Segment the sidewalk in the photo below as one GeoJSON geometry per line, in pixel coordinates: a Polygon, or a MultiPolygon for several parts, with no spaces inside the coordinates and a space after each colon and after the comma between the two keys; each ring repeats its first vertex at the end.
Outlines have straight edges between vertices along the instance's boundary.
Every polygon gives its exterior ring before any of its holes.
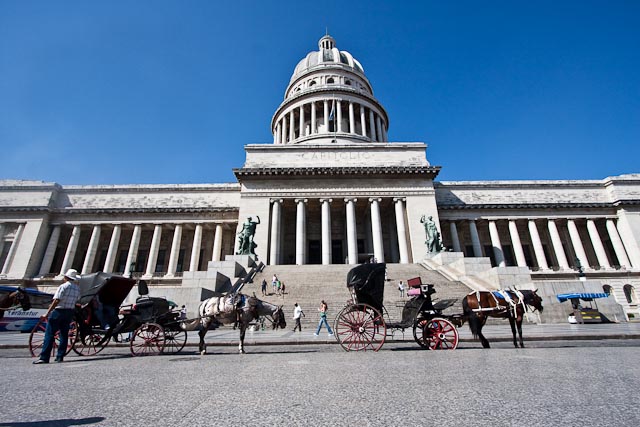
{"type": "MultiPolygon", "coordinates": [[[[526,341],[583,340],[624,339],[640,339],[640,323],[621,323],[619,324],[527,324],[523,325],[523,336],[526,341]]],[[[313,336],[315,329],[307,329],[300,332],[294,332],[289,328],[285,330],[246,331],[245,345],[293,345],[316,344],[337,344],[336,338],[328,336],[324,327],[318,337],[313,336]]],[[[207,346],[226,345],[238,345],[239,332],[229,327],[223,327],[208,332],[205,339],[207,346]]],[[[29,333],[1,332],[0,337],[0,348],[19,348],[28,347],[29,333]]],[[[503,325],[486,325],[483,329],[484,335],[491,341],[512,341],[511,329],[507,323],[503,325]]],[[[399,329],[392,335],[388,330],[387,342],[413,341],[413,333],[411,329],[406,329],[403,334],[399,329]]],[[[464,326],[458,329],[460,341],[467,342],[474,340],[468,326],[464,326]]],[[[199,341],[198,333],[194,331],[188,333],[187,345],[197,345],[199,341]]],[[[117,345],[129,345],[111,343],[110,346],[117,345]]]]}

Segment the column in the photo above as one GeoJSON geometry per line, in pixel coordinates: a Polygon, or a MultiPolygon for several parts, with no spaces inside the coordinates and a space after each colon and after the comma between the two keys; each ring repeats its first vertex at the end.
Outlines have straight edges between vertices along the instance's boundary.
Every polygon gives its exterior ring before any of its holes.
{"type": "Polygon", "coordinates": [[[382,138],[384,142],[388,142],[387,126],[385,122],[383,120],[382,123],[382,130],[383,138],[382,138]]]}
{"type": "Polygon", "coordinates": [[[90,273],[94,265],[101,232],[101,226],[96,223],[93,228],[86,256],[83,265],[82,269],[81,274],[85,274],[90,273]]]}
{"type": "Polygon", "coordinates": [[[382,130],[380,116],[379,117],[377,114],[376,119],[377,140],[381,142],[382,140],[383,142],[382,134],[382,130]]]}
{"type": "Polygon", "coordinates": [[[182,225],[178,223],[175,227],[171,249],[168,267],[167,277],[171,277],[175,276],[177,268],[182,235],[182,225]]]}
{"type": "Polygon", "coordinates": [[[270,242],[270,248],[269,265],[278,265],[280,261],[281,232],[280,228],[281,222],[281,205],[283,201],[282,199],[274,199],[272,202],[271,229],[270,242]]]}
{"type": "Polygon", "coordinates": [[[336,109],[337,109],[336,113],[337,123],[337,132],[342,132],[342,117],[341,100],[337,100],[336,105],[336,109]]]}
{"type": "Polygon", "coordinates": [[[325,126],[325,133],[329,133],[329,107],[328,100],[324,100],[324,113],[323,122],[325,126]]]}
{"type": "Polygon", "coordinates": [[[305,131],[304,122],[305,118],[304,111],[304,105],[301,105],[299,111],[299,138],[304,137],[305,135],[305,131]]]}
{"type": "Polygon", "coordinates": [[[578,230],[574,220],[569,218],[567,221],[567,225],[574,251],[582,267],[586,269],[590,267],[589,262],[582,244],[578,230]]]}
{"type": "Polygon", "coordinates": [[[0,255],[1,255],[4,248],[5,241],[4,240],[5,226],[4,224],[0,224],[0,255]]]}
{"type": "Polygon", "coordinates": [[[330,265],[332,262],[332,250],[331,227],[331,211],[330,204],[333,199],[320,199],[321,207],[321,216],[322,252],[322,265],[330,265]]]}
{"type": "Polygon", "coordinates": [[[289,141],[291,142],[295,140],[295,127],[294,114],[294,110],[291,110],[289,114],[289,141]]]}
{"type": "Polygon", "coordinates": [[[197,224],[195,228],[193,241],[191,253],[189,271],[193,272],[194,271],[198,271],[198,267],[200,259],[200,253],[202,238],[202,231],[203,227],[202,224],[197,224]]]}
{"type": "Polygon", "coordinates": [[[377,261],[381,263],[385,261],[384,256],[384,252],[382,230],[379,204],[382,199],[378,198],[369,199],[370,204],[371,218],[371,226],[374,252],[374,256],[377,261]]]}
{"type": "Polygon", "coordinates": [[[75,225],[72,231],[71,238],[70,238],[62,265],[60,275],[63,275],[68,269],[72,268],[73,261],[75,256],[80,235],[81,230],[79,225],[75,225]]]}
{"type": "Polygon", "coordinates": [[[607,219],[606,224],[607,230],[613,246],[616,256],[621,267],[627,268],[627,269],[631,267],[631,264],[627,255],[622,241],[620,237],[617,229],[613,219],[607,219]]]}
{"type": "Polygon", "coordinates": [[[349,133],[354,134],[355,134],[355,121],[354,106],[353,102],[349,102],[349,133]]]}
{"type": "Polygon", "coordinates": [[[282,131],[281,138],[281,142],[282,144],[286,144],[287,142],[287,130],[288,132],[287,125],[287,119],[286,114],[284,114],[282,120],[281,133],[282,131]]]}
{"type": "Polygon", "coordinates": [[[317,125],[316,120],[317,122],[316,103],[312,101],[311,106],[311,133],[316,135],[317,131],[317,125]]]}
{"type": "Polygon", "coordinates": [[[469,220],[469,227],[470,235],[472,243],[474,257],[482,257],[482,250],[475,220],[469,220]]]}
{"type": "Polygon", "coordinates": [[[212,254],[212,261],[221,261],[222,241],[223,229],[221,224],[216,224],[214,238],[214,242],[212,254]]]}
{"type": "Polygon", "coordinates": [[[157,223],[154,228],[149,255],[148,259],[145,273],[145,277],[149,278],[152,277],[155,272],[160,244],[161,243],[162,225],[157,223]]]}
{"type": "Polygon", "coordinates": [[[453,251],[456,252],[462,252],[459,240],[459,238],[455,221],[451,221],[450,224],[450,232],[452,241],[453,251]]]}
{"type": "MultiPolygon", "coordinates": [[[[53,229],[46,249],[43,258],[40,268],[39,272],[39,276],[43,276],[50,273],[52,263],[57,247],[61,230],[61,225],[55,225],[53,229]]],[[[2,234],[0,232],[0,239],[2,238],[2,234]]]]}
{"type": "Polygon", "coordinates": [[[398,244],[400,263],[403,264],[408,264],[409,262],[407,239],[406,232],[404,208],[404,198],[394,198],[396,223],[397,236],[398,240],[398,244]]]}
{"type": "Polygon", "coordinates": [[[610,270],[611,266],[609,262],[603,245],[598,232],[595,222],[591,219],[587,219],[587,229],[600,267],[603,267],[610,270]]]}
{"type": "Polygon", "coordinates": [[[139,244],[140,243],[141,231],[142,226],[139,224],[135,224],[133,232],[125,265],[125,270],[123,275],[126,277],[130,277],[137,260],[139,244]]]}
{"type": "Polygon", "coordinates": [[[276,125],[275,129],[274,142],[276,144],[281,144],[281,134],[280,127],[280,123],[279,121],[276,125]]]}
{"type": "Polygon", "coordinates": [[[121,225],[117,223],[114,227],[111,238],[103,271],[109,273],[113,273],[117,254],[117,251],[121,234],[121,225]]]}
{"type": "Polygon", "coordinates": [[[512,243],[516,259],[517,266],[522,267],[527,267],[526,261],[520,237],[518,231],[517,225],[515,220],[509,220],[508,223],[509,230],[512,243]]]}
{"type": "Polygon", "coordinates": [[[499,237],[496,222],[495,220],[489,220],[489,230],[492,246],[496,264],[498,267],[502,267],[506,266],[504,258],[503,251],[499,237]]]}
{"type": "Polygon", "coordinates": [[[361,104],[359,104],[360,110],[361,131],[362,136],[367,137],[366,126],[365,111],[365,107],[361,104]]]}
{"type": "Polygon", "coordinates": [[[25,224],[20,224],[16,232],[3,266],[1,273],[2,275],[6,275],[10,270],[11,266],[19,245],[21,238],[21,236],[24,230],[25,224]]]}
{"type": "Polygon", "coordinates": [[[344,199],[346,206],[346,217],[347,225],[346,223],[348,254],[348,264],[358,264],[357,236],[356,222],[355,209],[355,204],[357,201],[357,199],[344,199]]]}
{"type": "Polygon", "coordinates": [[[297,205],[296,218],[296,265],[302,265],[306,264],[306,207],[307,199],[296,199],[295,201],[297,205]]]}
{"type": "Polygon", "coordinates": [[[557,226],[554,219],[548,219],[548,228],[552,242],[552,243],[558,264],[561,269],[570,269],[569,265],[567,261],[563,246],[557,229],[557,226]]]}
{"type": "Polygon", "coordinates": [[[375,121],[374,114],[373,110],[369,109],[369,114],[370,138],[372,142],[376,141],[377,140],[375,128],[375,121]]]}
{"type": "Polygon", "coordinates": [[[548,270],[549,268],[544,252],[542,244],[537,228],[535,221],[532,219],[528,219],[528,227],[532,242],[537,263],[540,270],[548,270]]]}

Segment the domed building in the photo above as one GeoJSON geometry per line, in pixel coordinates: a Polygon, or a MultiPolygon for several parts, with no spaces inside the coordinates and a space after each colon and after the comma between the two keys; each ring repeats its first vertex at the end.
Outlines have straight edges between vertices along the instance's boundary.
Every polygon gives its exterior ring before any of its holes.
{"type": "Polygon", "coordinates": [[[0,282],[47,288],[59,284],[62,272],[71,267],[83,273],[105,271],[143,278],[177,302],[193,305],[212,292],[223,292],[245,286],[254,275],[288,271],[298,298],[313,290],[301,284],[324,280],[326,286],[344,288],[344,276],[339,283],[330,282],[331,271],[344,272],[344,266],[373,260],[414,269],[393,271],[429,272],[465,290],[538,287],[548,308],[538,321],[566,321],[566,309],[555,301],[555,294],[569,292],[603,292],[611,295],[599,308],[615,321],[640,318],[636,290],[640,284],[640,173],[594,180],[434,182],[441,168],[429,163],[424,142],[389,142],[390,119],[366,76],[363,65],[347,51],[339,50],[335,40],[327,34],[295,67],[281,103],[270,120],[274,143],[245,145],[245,165],[233,170],[238,183],[214,184],[62,186],[56,183],[0,180],[0,282]],[[246,224],[253,224],[252,256],[240,255],[238,234],[246,224]],[[436,248],[426,246],[428,224],[436,228],[436,248]]]}

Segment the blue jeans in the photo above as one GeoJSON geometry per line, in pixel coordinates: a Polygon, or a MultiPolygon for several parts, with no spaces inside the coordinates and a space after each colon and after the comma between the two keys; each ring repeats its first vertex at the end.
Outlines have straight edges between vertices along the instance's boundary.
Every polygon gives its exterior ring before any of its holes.
{"type": "Polygon", "coordinates": [[[323,324],[325,325],[327,329],[329,334],[333,334],[333,333],[327,321],[326,316],[324,316],[320,318],[320,321],[317,328],[316,335],[319,334],[323,324]]]}
{"type": "Polygon", "coordinates": [[[60,331],[60,344],[57,350],[56,358],[63,358],[67,350],[68,338],[70,323],[73,319],[74,313],[74,309],[54,309],[52,313],[50,314],[46,328],[42,351],[39,357],[40,359],[48,362],[49,361],[55,340],[55,336],[56,332],[60,331]]]}

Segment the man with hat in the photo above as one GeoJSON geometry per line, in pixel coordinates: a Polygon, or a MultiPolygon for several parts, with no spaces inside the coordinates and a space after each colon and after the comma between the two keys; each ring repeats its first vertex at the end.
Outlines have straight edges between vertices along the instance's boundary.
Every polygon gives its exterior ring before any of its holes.
{"type": "Polygon", "coordinates": [[[67,348],[69,331],[69,327],[74,315],[75,306],[80,297],[80,289],[76,282],[81,278],[76,269],[69,269],[64,275],[63,283],[59,286],[55,293],[51,304],[46,314],[41,316],[41,320],[48,320],[45,332],[45,336],[41,353],[38,360],[34,361],[33,364],[41,364],[48,363],[51,355],[56,333],[60,331],[60,342],[54,362],[62,362],[67,348]]]}

